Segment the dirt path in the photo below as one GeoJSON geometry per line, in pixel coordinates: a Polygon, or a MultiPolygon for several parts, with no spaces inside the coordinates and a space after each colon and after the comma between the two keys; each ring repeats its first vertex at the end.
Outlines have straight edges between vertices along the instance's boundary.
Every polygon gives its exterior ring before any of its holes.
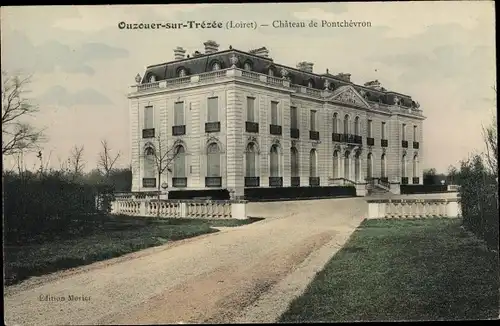
{"type": "Polygon", "coordinates": [[[292,298],[287,295],[275,295],[274,304],[258,299],[286,280],[296,288],[306,287],[308,278],[293,285],[294,270],[308,262],[307,258],[322,248],[325,256],[329,250],[325,245],[336,240],[343,242],[360,222],[366,211],[366,204],[363,199],[351,199],[321,200],[275,203],[259,203],[249,204],[249,216],[270,217],[263,221],[236,228],[225,228],[221,232],[186,240],[175,244],[149,249],[123,257],[28,281],[7,289],[5,298],[5,321],[7,325],[104,324],[201,323],[225,323],[252,317],[249,307],[262,304],[259,320],[273,322],[279,312],[292,298]],[[70,301],[69,295],[82,296],[86,300],[70,301]]]}

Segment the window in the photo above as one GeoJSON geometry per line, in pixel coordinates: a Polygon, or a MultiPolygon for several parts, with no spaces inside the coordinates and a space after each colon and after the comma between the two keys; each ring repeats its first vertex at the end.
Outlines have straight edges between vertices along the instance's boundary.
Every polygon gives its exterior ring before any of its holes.
{"type": "Polygon", "coordinates": [[[278,102],[272,101],[271,104],[271,124],[274,125],[279,125],[278,118],[278,102]]]}
{"type": "Polygon", "coordinates": [[[413,176],[414,178],[419,177],[418,172],[418,157],[416,154],[413,159],[413,176]]]}
{"type": "Polygon", "coordinates": [[[149,79],[150,84],[151,83],[156,82],[156,77],[153,75],[151,75],[149,79]]]}
{"type": "Polygon", "coordinates": [[[384,178],[386,177],[386,155],[384,154],[382,154],[381,159],[381,177],[384,178]]]}
{"type": "Polygon", "coordinates": [[[247,97],[247,121],[252,122],[257,122],[255,118],[255,98],[251,97],[247,97]]]}
{"type": "Polygon", "coordinates": [[[338,115],[339,114],[335,113],[333,115],[333,133],[338,133],[338,115]]]}
{"type": "Polygon", "coordinates": [[[143,177],[146,178],[154,178],[156,177],[155,172],[155,153],[153,147],[147,146],[144,152],[144,173],[143,177]]]}
{"type": "Polygon", "coordinates": [[[244,70],[251,71],[252,69],[252,67],[250,63],[249,62],[245,62],[244,65],[244,70]]]}
{"type": "Polygon", "coordinates": [[[174,164],[173,177],[184,177],[186,176],[185,169],[185,150],[183,146],[179,145],[176,149],[176,154],[174,160],[174,164]]]}
{"type": "Polygon", "coordinates": [[[315,110],[311,110],[310,113],[310,130],[312,131],[316,131],[316,112],[315,110]]]}
{"type": "Polygon", "coordinates": [[[181,69],[179,72],[179,77],[185,77],[187,74],[185,69],[181,69]]]}
{"type": "Polygon", "coordinates": [[[291,126],[292,129],[298,129],[298,124],[297,107],[290,107],[291,126]]]}
{"type": "Polygon", "coordinates": [[[279,167],[279,153],[278,146],[274,144],[271,148],[270,155],[270,176],[273,177],[278,177],[280,176],[279,167]]]}
{"type": "Polygon", "coordinates": [[[367,137],[373,138],[372,137],[372,120],[368,120],[367,123],[367,137]]]}
{"type": "Polygon", "coordinates": [[[294,147],[292,147],[291,150],[291,176],[294,177],[299,177],[299,157],[297,149],[294,147]]]}
{"type": "Polygon", "coordinates": [[[359,126],[360,128],[359,123],[359,117],[355,117],[354,124],[354,133],[355,135],[359,135],[360,133],[359,126]]]}
{"type": "Polygon", "coordinates": [[[274,70],[270,68],[268,71],[268,75],[270,76],[274,76],[274,70]]]}
{"type": "Polygon", "coordinates": [[[373,164],[372,153],[369,153],[367,157],[367,178],[370,179],[372,178],[372,173],[373,175],[372,169],[373,171],[373,164]]]}
{"type": "Polygon", "coordinates": [[[310,80],[309,79],[307,87],[312,88],[314,87],[313,82],[310,80]]]}
{"type": "Polygon", "coordinates": [[[317,177],[317,168],[316,163],[317,165],[316,158],[316,150],[314,149],[313,148],[310,152],[310,177],[317,177]]]}
{"type": "Polygon", "coordinates": [[[246,177],[256,177],[256,151],[255,144],[253,143],[249,143],[247,147],[246,154],[246,177]]]}
{"type": "Polygon", "coordinates": [[[208,98],[208,102],[207,107],[208,105],[208,110],[207,121],[210,122],[215,122],[219,121],[218,116],[218,97],[211,97],[213,98],[208,98]]]}
{"type": "Polygon", "coordinates": [[[382,122],[381,129],[381,139],[386,139],[386,122],[382,122]]]}
{"type": "Polygon", "coordinates": [[[404,155],[402,156],[401,167],[401,175],[402,177],[406,177],[407,176],[407,172],[406,169],[407,171],[406,160],[406,155],[404,155]]]}
{"type": "Polygon", "coordinates": [[[350,155],[349,151],[347,151],[345,152],[344,163],[344,178],[350,180],[350,168],[349,170],[350,164],[350,155]]]}
{"type": "Polygon", "coordinates": [[[220,177],[221,172],[219,171],[221,170],[220,163],[220,151],[219,147],[216,143],[212,143],[208,146],[207,151],[207,177],[220,177]]]}
{"type": "Polygon", "coordinates": [[[153,106],[146,106],[144,109],[144,129],[150,129],[154,128],[154,110],[153,106]]]}
{"type": "Polygon", "coordinates": [[[220,63],[216,62],[214,63],[213,63],[212,67],[212,71],[220,70],[221,68],[220,63]]]}
{"type": "Polygon", "coordinates": [[[361,162],[360,156],[359,153],[355,155],[354,160],[354,181],[358,182],[360,178],[361,162]]]}
{"type": "Polygon", "coordinates": [[[406,124],[402,124],[402,140],[406,140],[406,124]]]}
{"type": "Polygon", "coordinates": [[[176,102],[174,105],[174,124],[175,126],[179,126],[184,125],[184,102],[176,102]]]}
{"type": "Polygon", "coordinates": [[[338,151],[334,151],[333,156],[333,178],[337,178],[340,176],[339,169],[339,155],[338,151]]]}
{"type": "Polygon", "coordinates": [[[417,133],[417,126],[415,126],[417,125],[413,126],[413,141],[416,141],[414,142],[418,141],[417,138],[418,140],[417,133]]]}
{"type": "Polygon", "coordinates": [[[345,115],[344,120],[344,134],[348,134],[349,132],[349,116],[347,115],[345,115]]]}

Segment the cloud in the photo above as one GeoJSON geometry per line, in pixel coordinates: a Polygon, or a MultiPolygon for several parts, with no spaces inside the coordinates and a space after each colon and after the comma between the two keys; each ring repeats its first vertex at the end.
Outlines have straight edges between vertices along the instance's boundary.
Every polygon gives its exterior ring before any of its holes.
{"type": "Polygon", "coordinates": [[[70,46],[55,40],[50,40],[40,45],[34,45],[23,32],[15,31],[6,31],[3,36],[2,65],[8,70],[25,70],[31,73],[35,72],[50,73],[58,68],[67,73],[81,73],[92,76],[95,72],[90,63],[100,61],[107,61],[116,59],[125,58],[129,56],[128,50],[97,42],[91,42],[83,43],[78,46],[70,46]]]}
{"type": "Polygon", "coordinates": [[[41,104],[45,104],[66,107],[71,107],[79,105],[86,105],[90,106],[103,105],[107,105],[113,103],[110,99],[101,93],[91,88],[86,88],[82,90],[72,93],[62,86],[53,86],[44,93],[35,99],[41,104]]]}

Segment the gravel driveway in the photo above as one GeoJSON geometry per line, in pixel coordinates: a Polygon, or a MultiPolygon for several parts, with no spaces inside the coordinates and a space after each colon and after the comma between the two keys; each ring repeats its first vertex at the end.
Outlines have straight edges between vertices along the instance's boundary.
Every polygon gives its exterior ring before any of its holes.
{"type": "MultiPolygon", "coordinates": [[[[259,321],[273,322],[291,299],[290,295],[278,294],[271,300],[259,300],[265,293],[269,293],[286,283],[280,293],[287,293],[286,284],[293,284],[295,294],[306,286],[312,275],[305,278],[303,272],[308,264],[324,264],[335,252],[326,245],[336,241],[341,245],[362,220],[367,210],[367,205],[363,198],[346,198],[320,200],[259,203],[249,203],[248,208],[249,216],[260,216],[268,218],[256,223],[235,228],[223,228],[220,232],[184,240],[71,270],[31,279],[5,289],[5,321],[7,325],[102,324],[199,323],[207,322],[216,323],[251,321],[251,307],[259,308],[259,321]],[[310,260],[321,249],[324,257],[319,263],[317,258],[310,260]]],[[[323,266],[316,266],[309,273],[315,274],[323,266]]]]}

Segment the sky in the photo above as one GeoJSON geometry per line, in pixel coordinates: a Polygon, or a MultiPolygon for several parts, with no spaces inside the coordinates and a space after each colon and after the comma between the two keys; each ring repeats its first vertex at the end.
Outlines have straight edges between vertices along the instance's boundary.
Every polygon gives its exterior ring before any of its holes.
{"type": "MultiPolygon", "coordinates": [[[[314,72],[350,73],[352,82],[361,84],[377,78],[386,89],[410,95],[419,102],[426,118],[424,125],[424,168],[433,168],[444,173],[449,165],[456,165],[471,153],[485,150],[480,128],[496,119],[496,68],[494,3],[489,1],[459,2],[426,2],[247,4],[220,4],[92,6],[25,6],[1,8],[1,69],[12,75],[32,75],[29,96],[39,107],[39,112],[30,120],[34,125],[45,129],[47,140],[43,145],[44,164],[56,168],[67,159],[72,147],[83,145],[87,171],[96,167],[101,140],[106,139],[114,151],[122,153],[117,164],[126,168],[130,163],[129,109],[127,95],[138,73],[143,75],[146,66],[173,60],[173,48],[182,45],[190,54],[197,50],[203,52],[203,42],[212,39],[219,43],[221,50],[231,47],[245,51],[265,45],[276,62],[294,67],[300,61],[314,62],[314,72]],[[252,22],[269,25],[276,20],[299,22],[322,21],[369,21],[372,27],[304,28],[285,28],[261,27],[255,29],[129,30],[117,28],[120,22],[139,23],[191,21],[252,22]]],[[[28,169],[40,164],[33,154],[24,158],[28,169]]]]}

